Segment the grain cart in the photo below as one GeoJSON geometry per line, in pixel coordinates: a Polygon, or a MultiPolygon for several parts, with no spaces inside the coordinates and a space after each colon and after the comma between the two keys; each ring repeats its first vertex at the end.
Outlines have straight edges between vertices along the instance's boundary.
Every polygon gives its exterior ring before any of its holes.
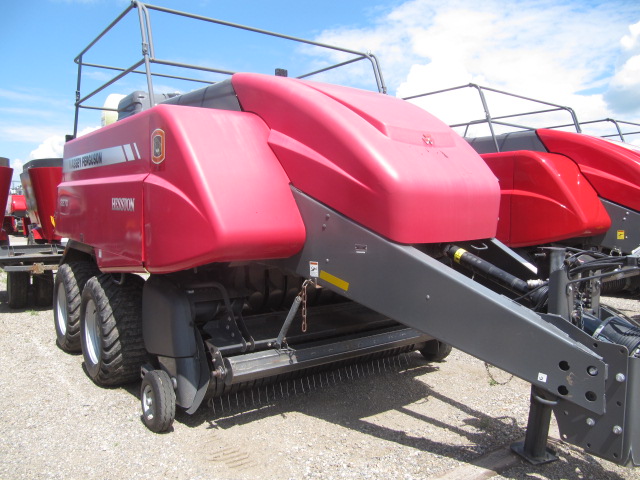
{"type": "Polygon", "coordinates": [[[25,195],[27,211],[27,217],[25,221],[24,232],[28,237],[28,244],[59,244],[62,238],[54,232],[54,214],[56,209],[57,187],[62,177],[62,158],[49,158],[30,161],[24,165],[23,172],[20,177],[25,195]]]}
{"type": "MultiPolygon", "coordinates": [[[[437,358],[444,344],[451,344],[532,383],[532,401],[527,440],[513,448],[534,463],[552,459],[545,445],[551,412],[556,414],[563,439],[618,464],[639,464],[638,398],[640,329],[628,320],[600,306],[592,280],[608,273],[609,262],[553,250],[550,281],[529,284],[469,254],[469,245],[491,244],[516,261],[518,256],[494,242],[500,199],[499,183],[484,162],[463,139],[426,111],[384,94],[384,81],[374,56],[141,3],[135,1],[118,19],[137,9],[143,40],[143,58],[131,67],[109,66],[117,78],[87,94],[77,93],[75,135],[79,111],[107,87],[143,66],[149,91],[121,100],[117,122],[66,142],[56,218],[57,234],[69,238],[55,281],[54,314],[58,345],[68,351],[82,351],[87,374],[97,385],[117,385],[141,378],[142,421],[154,432],[168,431],[174,419],[176,405],[188,413],[194,413],[205,399],[356,358],[417,349],[429,358],[437,358]],[[230,77],[191,92],[169,98],[154,94],[152,65],[195,68],[155,57],[149,12],[153,11],[330,49],[351,57],[320,72],[362,60],[371,63],[379,93],[284,76],[282,68],[274,75],[217,71],[230,77]],[[490,278],[526,290],[521,302],[548,305],[539,313],[493,291],[448,266],[474,264],[490,278]],[[168,221],[177,215],[199,229],[199,235],[177,236],[168,221]]],[[[87,59],[91,48],[113,28],[115,21],[76,58],[80,73],[95,62],[87,59]]],[[[632,258],[624,268],[638,269],[632,258]]]]}
{"type": "Polygon", "coordinates": [[[53,216],[57,203],[57,186],[61,178],[62,158],[33,160],[24,165],[21,180],[25,192],[27,215],[23,219],[23,229],[29,228],[28,245],[4,245],[0,251],[0,265],[7,273],[7,282],[8,304],[11,308],[25,308],[33,295],[33,304],[39,306],[50,306],[52,301],[53,285],[53,273],[61,259],[63,248],[60,237],[56,235],[53,229],[53,216]]]}
{"type": "MultiPolygon", "coordinates": [[[[571,108],[473,84],[407,97],[406,100],[429,99],[470,89],[478,92],[485,118],[454,124],[453,128],[465,129],[462,134],[482,157],[500,181],[501,191],[500,219],[496,238],[532,259],[536,258],[538,246],[554,244],[625,255],[640,252],[640,148],[624,142],[625,138],[623,129],[640,125],[607,119],[615,125],[617,133],[603,138],[581,133],[584,125],[602,122],[598,121],[580,123],[571,108]],[[496,115],[489,110],[490,97],[494,104],[510,105],[516,113],[496,115]],[[531,126],[545,121],[563,119],[558,114],[570,116],[570,123],[543,128],[531,126]],[[472,129],[483,125],[489,136],[472,135],[472,129]],[[623,141],[611,141],[609,137],[616,137],[623,141]]],[[[639,132],[626,132],[627,138],[639,132]]]]}

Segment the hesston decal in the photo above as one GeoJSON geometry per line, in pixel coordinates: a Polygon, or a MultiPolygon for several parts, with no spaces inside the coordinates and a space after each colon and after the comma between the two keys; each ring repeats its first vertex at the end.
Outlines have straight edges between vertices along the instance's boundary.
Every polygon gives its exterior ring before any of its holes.
{"type": "Polygon", "coordinates": [[[133,198],[119,197],[115,197],[111,199],[112,203],[112,210],[115,211],[131,212],[135,211],[135,199],[133,198]]]}

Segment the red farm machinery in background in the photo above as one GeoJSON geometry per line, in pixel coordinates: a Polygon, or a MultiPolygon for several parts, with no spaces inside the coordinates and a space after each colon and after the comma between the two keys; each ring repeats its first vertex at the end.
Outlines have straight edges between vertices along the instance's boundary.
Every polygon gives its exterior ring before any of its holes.
{"type": "MultiPolygon", "coordinates": [[[[5,211],[9,196],[13,172],[13,170],[10,166],[9,158],[0,157],[0,202],[5,202],[1,205],[5,211]]],[[[3,224],[3,228],[0,231],[0,245],[7,246],[9,243],[8,232],[9,233],[7,226],[3,224]]]]}
{"type": "Polygon", "coordinates": [[[373,55],[136,2],[79,54],[75,127],[66,145],[55,215],[56,234],[68,239],[55,279],[53,308],[57,342],[64,351],[82,352],[87,375],[99,386],[120,385],[141,379],[142,421],[156,433],[170,430],[177,407],[191,415],[206,400],[346,362],[418,350],[430,361],[444,359],[451,345],[516,375],[533,385],[527,438],[513,449],[532,462],[550,461],[546,443],[551,412],[555,413],[563,439],[617,464],[638,465],[640,446],[640,326],[600,303],[598,281],[614,275],[638,274],[637,257],[561,248],[545,251],[546,274],[532,273],[523,257],[495,239],[501,203],[501,187],[492,170],[467,142],[434,116],[408,102],[385,95],[383,75],[373,55]],[[240,73],[172,61],[156,56],[151,26],[151,12],[238,30],[339,53],[350,59],[292,78],[280,67],[275,74],[240,73]],[[132,11],[137,13],[144,46],[141,59],[132,65],[106,66],[91,59],[92,48],[132,11]],[[148,90],[135,92],[119,101],[116,122],[77,139],[79,115],[132,73],[144,73],[148,90]],[[377,92],[306,80],[363,62],[371,65],[377,92]],[[154,92],[155,79],[197,82],[201,87],[183,94],[154,92]],[[119,73],[106,83],[84,92],[85,71],[96,67],[119,73]],[[199,235],[178,235],[169,220],[179,217],[188,225],[198,225],[199,235]],[[473,272],[482,272],[483,283],[475,282],[473,272]]]}
{"type": "MultiPolygon", "coordinates": [[[[472,84],[408,97],[409,101],[429,100],[466,91],[476,91],[483,109],[483,119],[459,122],[453,125],[482,157],[500,182],[501,193],[500,216],[496,237],[534,263],[540,258],[540,247],[562,246],[592,251],[594,255],[638,255],[640,251],[640,147],[624,142],[640,133],[640,125],[611,119],[581,123],[571,108],[486,87],[472,84]],[[489,109],[489,100],[512,113],[514,102],[518,113],[496,114],[489,109]],[[606,128],[593,129],[607,123],[614,126],[616,133],[611,134],[606,128]],[[570,116],[570,123],[557,124],[562,118],[562,114],[570,116]],[[596,136],[582,133],[585,126],[592,129],[596,136]],[[554,121],[551,125],[543,128],[534,126],[554,121]],[[477,132],[488,132],[484,136],[477,132]]],[[[608,278],[603,284],[605,291],[638,288],[638,276],[608,278]]]]}
{"type": "Polygon", "coordinates": [[[21,193],[13,193],[13,189],[11,189],[6,206],[3,228],[6,233],[12,235],[20,235],[24,234],[24,218],[27,214],[27,209],[25,196],[21,193]]]}
{"type": "Polygon", "coordinates": [[[20,218],[23,231],[28,238],[27,245],[16,243],[12,245],[4,231],[5,240],[0,252],[0,265],[7,275],[7,285],[8,305],[12,308],[23,308],[31,304],[41,307],[51,306],[53,293],[53,271],[57,269],[64,248],[59,237],[54,233],[54,214],[57,203],[57,187],[61,180],[62,158],[32,160],[25,165],[21,176],[24,192],[24,206],[21,200],[22,195],[8,195],[13,169],[0,166],[3,183],[0,187],[5,194],[2,198],[11,198],[13,218],[20,218]],[[4,181],[8,182],[5,190],[4,181]]]}
{"type": "Polygon", "coordinates": [[[20,177],[25,195],[27,215],[25,221],[24,231],[30,245],[39,244],[59,244],[62,238],[55,233],[54,215],[57,203],[57,188],[62,178],[62,158],[50,158],[31,161],[24,165],[23,172],[20,177]]]}

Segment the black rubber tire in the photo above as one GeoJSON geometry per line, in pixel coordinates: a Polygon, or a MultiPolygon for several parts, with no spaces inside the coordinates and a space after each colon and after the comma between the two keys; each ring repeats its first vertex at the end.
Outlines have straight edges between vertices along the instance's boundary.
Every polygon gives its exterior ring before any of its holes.
{"type": "Polygon", "coordinates": [[[432,340],[426,343],[425,347],[419,350],[423,357],[429,362],[442,362],[448,357],[452,350],[451,345],[445,343],[438,340],[432,340]]]}
{"type": "Polygon", "coordinates": [[[17,272],[7,272],[7,284],[8,304],[11,309],[18,309],[26,307],[28,302],[28,295],[30,283],[30,272],[17,272]]]}
{"type": "Polygon", "coordinates": [[[168,374],[162,370],[151,370],[146,373],[141,384],[141,393],[142,419],[145,425],[152,431],[158,433],[162,433],[168,431],[171,427],[175,418],[176,404],[176,397],[172,382],[168,374]]]}
{"type": "Polygon", "coordinates": [[[53,272],[49,270],[42,273],[42,274],[33,274],[34,298],[35,305],[41,307],[49,307],[52,305],[53,297],[53,283],[54,281],[53,272]]]}
{"type": "Polygon", "coordinates": [[[64,351],[71,353],[81,353],[80,326],[81,293],[87,281],[92,277],[100,273],[96,265],[88,261],[80,261],[61,265],[58,269],[53,284],[53,294],[52,292],[54,321],[57,345],[64,351]]]}
{"type": "Polygon", "coordinates": [[[119,386],[139,380],[141,365],[146,361],[146,353],[142,336],[142,289],[145,281],[137,275],[125,274],[121,283],[117,283],[110,274],[101,274],[88,279],[81,295],[80,321],[80,336],[85,368],[88,375],[99,386],[119,386]]]}

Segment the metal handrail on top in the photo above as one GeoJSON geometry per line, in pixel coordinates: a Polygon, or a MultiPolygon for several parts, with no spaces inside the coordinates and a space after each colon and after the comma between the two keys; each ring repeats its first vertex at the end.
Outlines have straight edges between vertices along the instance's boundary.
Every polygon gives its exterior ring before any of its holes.
{"type": "Polygon", "coordinates": [[[300,43],[349,54],[354,56],[354,58],[297,76],[296,78],[305,78],[364,60],[368,60],[371,64],[378,92],[386,93],[387,89],[384,80],[377,57],[370,52],[366,53],[287,35],[239,24],[144,3],[137,0],[133,0],[130,5],[75,57],[74,61],[78,66],[77,81],[75,99],[75,113],[73,139],[77,134],[80,109],[109,110],[109,108],[85,105],[88,100],[131,73],[145,75],[151,104],[155,106],[155,100],[153,86],[153,77],[160,77],[209,84],[217,83],[205,79],[179,76],[153,72],[151,68],[152,64],[169,66],[204,72],[231,75],[237,72],[226,70],[206,67],[198,65],[176,62],[156,58],[149,10],[156,11],[197,20],[300,43]],[[82,59],[92,48],[129,14],[133,9],[137,9],[142,43],[142,58],[129,67],[125,68],[86,62],[82,59]],[[114,76],[83,97],[81,91],[83,67],[89,67],[119,72],[114,76]]]}
{"type": "MultiPolygon", "coordinates": [[[[480,98],[485,115],[484,119],[471,120],[471,121],[450,125],[452,128],[457,127],[466,127],[463,137],[467,135],[470,125],[487,124],[491,133],[497,153],[501,151],[497,140],[497,136],[495,132],[494,125],[498,125],[516,128],[523,130],[533,130],[534,128],[514,123],[503,121],[509,119],[558,111],[566,111],[571,117],[572,123],[565,125],[574,127],[579,134],[582,131],[575,112],[572,108],[540,100],[487,87],[472,83],[463,85],[406,97],[402,100],[410,100],[467,88],[473,88],[477,90],[480,98]],[[546,109],[493,117],[490,112],[487,100],[484,92],[486,91],[497,93],[551,107],[546,109]]],[[[561,126],[555,126],[547,128],[558,128],[561,126]]]]}

